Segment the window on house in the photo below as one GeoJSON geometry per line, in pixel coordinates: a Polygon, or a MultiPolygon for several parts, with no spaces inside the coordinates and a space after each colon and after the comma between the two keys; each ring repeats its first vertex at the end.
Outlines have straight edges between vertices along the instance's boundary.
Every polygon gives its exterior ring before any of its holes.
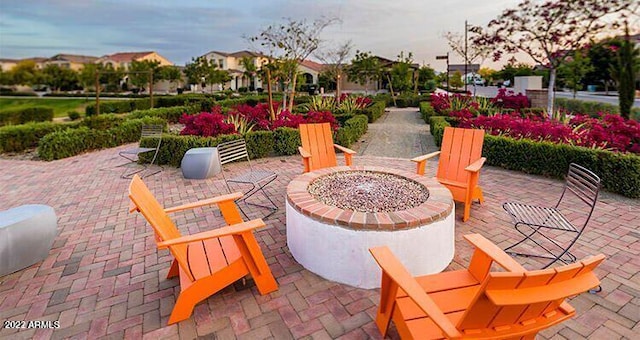
{"type": "Polygon", "coordinates": [[[218,63],[220,68],[223,68],[223,59],[218,59],[218,63]]]}

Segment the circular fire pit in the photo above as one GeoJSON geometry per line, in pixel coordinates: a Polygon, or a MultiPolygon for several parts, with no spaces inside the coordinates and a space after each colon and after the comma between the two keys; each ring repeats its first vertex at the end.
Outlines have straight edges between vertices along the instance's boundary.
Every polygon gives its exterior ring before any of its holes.
{"type": "Polygon", "coordinates": [[[362,288],[374,288],[380,286],[381,271],[367,250],[372,247],[386,245],[394,252],[413,275],[423,275],[442,271],[452,261],[454,250],[454,205],[450,191],[433,179],[400,170],[366,166],[350,167],[343,166],[323,169],[301,175],[292,180],[287,188],[286,214],[287,224],[287,243],[294,258],[307,269],[327,279],[362,288]]]}

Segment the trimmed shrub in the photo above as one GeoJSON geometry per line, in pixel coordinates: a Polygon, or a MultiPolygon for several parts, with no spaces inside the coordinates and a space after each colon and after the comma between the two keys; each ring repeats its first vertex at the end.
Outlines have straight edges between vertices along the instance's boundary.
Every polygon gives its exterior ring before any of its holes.
{"type": "Polygon", "coordinates": [[[363,135],[367,130],[368,126],[367,122],[368,120],[367,116],[363,115],[356,115],[356,116],[346,121],[343,127],[337,130],[336,135],[336,143],[343,146],[348,147],[352,144],[357,141],[359,137],[363,135]]]}
{"type": "Polygon", "coordinates": [[[444,128],[451,125],[446,119],[446,117],[442,116],[431,116],[429,122],[430,128],[430,132],[434,139],[436,145],[439,147],[441,146],[442,139],[444,131],[444,128]]]}
{"type": "MultiPolygon", "coordinates": [[[[526,139],[517,140],[509,137],[485,135],[483,150],[483,156],[487,158],[487,164],[532,174],[543,175],[561,179],[566,175],[570,163],[576,163],[590,169],[602,179],[602,185],[605,190],[633,198],[640,198],[640,157],[632,154],[626,154],[563,144],[556,144],[549,142],[538,142],[526,139]]],[[[431,117],[431,132],[437,145],[440,146],[443,132],[445,127],[451,125],[442,117],[431,117]]]]}
{"type": "Polygon", "coordinates": [[[386,106],[385,102],[381,101],[375,101],[373,104],[363,109],[358,110],[354,113],[359,114],[363,114],[367,116],[368,118],[368,123],[372,123],[374,122],[384,114],[386,106]]]}
{"type": "Polygon", "coordinates": [[[0,127],[0,152],[19,152],[27,149],[36,147],[40,139],[46,135],[53,132],[63,130],[69,128],[75,128],[79,126],[78,122],[60,124],[51,122],[34,122],[25,124],[0,127]]]}
{"type": "Polygon", "coordinates": [[[603,189],[632,198],[640,198],[640,157],[635,155],[618,153],[607,151],[547,142],[537,142],[525,139],[517,140],[508,137],[485,135],[483,151],[483,156],[487,157],[487,164],[528,173],[548,176],[561,179],[566,175],[570,163],[576,163],[590,169],[601,178],[603,189]]]}
{"type": "Polygon", "coordinates": [[[106,130],[89,129],[86,125],[76,129],[68,129],[51,133],[43,137],[38,144],[38,154],[41,159],[46,160],[54,160],[73,156],[88,151],[117,146],[122,144],[139,140],[142,126],[146,124],[167,124],[163,119],[155,117],[146,117],[141,119],[124,120],[118,125],[106,130]]]}
{"type": "Polygon", "coordinates": [[[421,115],[423,120],[427,123],[429,122],[430,117],[435,116],[437,116],[437,114],[430,102],[422,101],[424,102],[420,102],[420,109],[421,115]]]}
{"type": "Polygon", "coordinates": [[[8,125],[12,125],[23,124],[29,122],[35,122],[52,121],[54,115],[54,111],[51,107],[37,106],[16,110],[10,110],[0,111],[0,126],[8,125]]]}
{"type": "Polygon", "coordinates": [[[413,107],[419,107],[420,103],[424,101],[429,101],[431,96],[424,96],[411,93],[400,94],[396,99],[396,104],[398,108],[413,107]]]}
{"type": "Polygon", "coordinates": [[[84,126],[90,129],[106,130],[119,125],[127,118],[123,115],[109,114],[105,114],[101,115],[87,117],[81,122],[81,126],[84,126]]]}
{"type": "Polygon", "coordinates": [[[69,119],[73,121],[76,120],[80,119],[81,115],[81,114],[75,111],[71,111],[67,113],[69,114],[68,115],[69,119]]]}
{"type": "Polygon", "coordinates": [[[293,155],[298,153],[298,147],[301,146],[301,140],[299,130],[294,128],[285,127],[281,127],[274,130],[274,150],[277,155],[293,155]]]}
{"type": "Polygon", "coordinates": [[[183,114],[193,114],[199,112],[199,106],[190,105],[185,106],[163,107],[144,110],[137,110],[130,112],[127,116],[127,118],[132,119],[136,119],[144,117],[159,117],[164,119],[170,123],[176,123],[179,121],[183,114]]]}

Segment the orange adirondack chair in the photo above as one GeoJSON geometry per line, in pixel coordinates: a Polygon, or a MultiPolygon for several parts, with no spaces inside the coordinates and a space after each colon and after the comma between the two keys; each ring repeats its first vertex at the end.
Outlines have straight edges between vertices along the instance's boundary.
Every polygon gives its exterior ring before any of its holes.
{"type": "Polygon", "coordinates": [[[163,209],[138,175],[134,175],[129,187],[129,196],[133,204],[131,211],[139,211],[154,229],[158,248],[161,249],[168,248],[174,257],[167,279],[179,275],[181,290],[168,323],[172,324],[189,318],[195,305],[250,273],[253,278],[259,291],[262,295],[275,291],[278,287],[252,231],[265,225],[261,219],[243,222],[238,209],[233,202],[242,197],[242,193],[234,193],[171,208],[163,209]],[[214,230],[186,236],[182,236],[167,214],[179,211],[212,204],[217,204],[228,226],[214,230]]]}
{"type": "Polygon", "coordinates": [[[333,143],[333,138],[331,128],[329,123],[319,123],[315,124],[300,124],[299,129],[302,145],[298,150],[303,158],[304,172],[309,172],[317,169],[336,166],[337,164],[336,154],[334,148],[341,150],[344,154],[346,166],[350,166],[352,162],[351,158],[356,152],[352,150],[333,143]]]}
{"type": "Polygon", "coordinates": [[[460,128],[446,127],[444,133],[441,147],[441,151],[435,152],[414,158],[411,160],[417,163],[417,173],[422,176],[425,171],[426,161],[431,158],[440,155],[436,178],[439,182],[447,187],[451,192],[454,200],[460,202],[464,203],[464,208],[463,221],[468,221],[470,214],[471,202],[477,198],[481,204],[484,200],[482,190],[478,183],[480,169],[487,158],[481,157],[484,134],[484,130],[476,129],[464,129],[460,128]]]}
{"type": "Polygon", "coordinates": [[[413,278],[386,246],[369,249],[383,271],[380,304],[377,315],[376,323],[382,335],[386,334],[392,319],[402,339],[454,339],[463,338],[486,339],[534,339],[537,332],[575,316],[575,311],[564,299],[579,294],[599,285],[599,280],[592,271],[605,259],[604,255],[600,254],[576,263],[550,269],[528,271],[490,241],[478,234],[463,236],[476,247],[468,269],[446,272],[413,278]],[[493,262],[507,270],[502,272],[490,272],[493,262]]]}

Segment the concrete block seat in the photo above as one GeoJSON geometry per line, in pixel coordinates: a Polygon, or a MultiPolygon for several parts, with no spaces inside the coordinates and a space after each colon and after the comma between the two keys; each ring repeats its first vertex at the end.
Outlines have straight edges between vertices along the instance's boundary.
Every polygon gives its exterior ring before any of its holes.
{"type": "Polygon", "coordinates": [[[184,177],[188,179],[205,179],[214,176],[220,172],[220,165],[217,147],[205,147],[203,148],[193,148],[188,150],[183,157],[181,164],[181,169],[184,177]]]}
{"type": "Polygon", "coordinates": [[[45,259],[48,255],[54,240],[57,233],[57,217],[52,207],[46,205],[34,204],[21,206],[0,212],[0,277],[12,273],[30,266],[45,259]]]}

